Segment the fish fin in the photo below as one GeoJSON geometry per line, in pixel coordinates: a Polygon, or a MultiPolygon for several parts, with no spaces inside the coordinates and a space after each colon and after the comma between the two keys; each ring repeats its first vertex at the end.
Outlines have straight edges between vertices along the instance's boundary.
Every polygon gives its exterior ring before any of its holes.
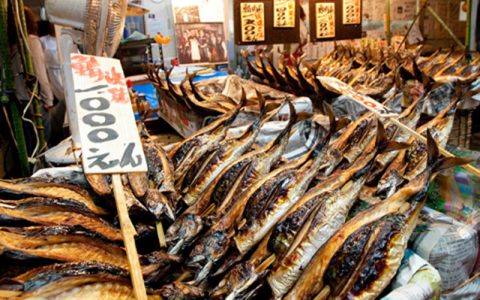
{"type": "Polygon", "coordinates": [[[325,140],[326,142],[327,143],[328,143],[336,131],[337,127],[336,125],[336,121],[332,106],[325,102],[323,102],[323,106],[326,113],[329,118],[329,129],[328,134],[325,140]]]}
{"type": "Polygon", "coordinates": [[[439,149],[437,144],[433,137],[432,136],[431,131],[429,128],[427,131],[427,147],[428,161],[428,165],[430,166],[434,166],[435,162],[436,161],[437,161],[440,155],[439,149]]]}
{"type": "Polygon", "coordinates": [[[386,74],[390,73],[390,71],[392,71],[387,65],[386,63],[382,63],[381,67],[380,68],[381,71],[386,74]]]}
{"type": "Polygon", "coordinates": [[[351,122],[351,120],[347,118],[341,118],[336,120],[336,126],[335,130],[338,131],[339,131],[348,126],[351,122]]]}
{"type": "Polygon", "coordinates": [[[399,69],[399,74],[402,79],[406,82],[406,81],[415,79],[414,75],[411,73],[406,69],[402,66],[399,69]]]}
{"type": "Polygon", "coordinates": [[[311,118],[312,116],[313,118],[313,114],[308,112],[299,112],[297,115],[298,119],[297,117],[298,121],[300,121],[307,120],[311,118]]]}
{"type": "Polygon", "coordinates": [[[290,116],[289,117],[289,121],[286,127],[280,132],[272,143],[271,145],[278,145],[286,135],[290,133],[293,126],[297,121],[297,115],[296,110],[293,104],[288,100],[286,100],[289,107],[290,116]]]}
{"type": "Polygon", "coordinates": [[[415,60],[413,60],[413,68],[415,77],[419,82],[423,83],[426,88],[429,89],[435,84],[435,80],[423,72],[418,66],[415,60]]]}
{"type": "Polygon", "coordinates": [[[239,110],[244,106],[245,106],[246,102],[247,102],[247,98],[246,93],[244,88],[242,86],[242,92],[240,101],[237,107],[238,111],[239,110]]]}
{"type": "Polygon", "coordinates": [[[259,109],[261,117],[262,116],[264,116],[266,112],[266,103],[265,99],[261,93],[257,90],[256,89],[256,93],[258,101],[259,109]]]}
{"type": "Polygon", "coordinates": [[[399,150],[409,147],[409,144],[392,141],[388,140],[386,135],[385,128],[383,124],[380,120],[377,120],[377,125],[376,146],[377,148],[379,153],[384,153],[392,151],[399,150]]]}
{"type": "Polygon", "coordinates": [[[427,139],[428,161],[428,165],[432,167],[432,172],[437,173],[447,169],[452,168],[458,166],[468,164],[474,160],[455,157],[450,157],[439,159],[440,154],[438,146],[431,134],[430,130],[427,130],[427,139]]]}
{"type": "Polygon", "coordinates": [[[444,170],[471,163],[474,160],[455,157],[446,157],[448,158],[443,158],[436,162],[433,168],[433,172],[435,173],[440,172],[444,170]]]}

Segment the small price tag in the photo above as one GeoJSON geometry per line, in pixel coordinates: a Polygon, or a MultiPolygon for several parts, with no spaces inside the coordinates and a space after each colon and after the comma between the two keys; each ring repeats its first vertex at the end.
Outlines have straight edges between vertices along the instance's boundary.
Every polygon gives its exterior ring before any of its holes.
{"type": "Polygon", "coordinates": [[[138,133],[122,67],[119,60],[108,58],[76,54],[71,54],[71,60],[75,98],[75,106],[82,149],[83,168],[86,174],[106,174],[134,172],[147,172],[147,165],[138,133]]]}

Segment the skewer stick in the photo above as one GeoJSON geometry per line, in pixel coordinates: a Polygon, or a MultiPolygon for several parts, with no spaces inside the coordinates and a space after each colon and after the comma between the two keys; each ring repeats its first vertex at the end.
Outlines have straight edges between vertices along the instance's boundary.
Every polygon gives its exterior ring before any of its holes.
{"type": "Polygon", "coordinates": [[[0,298],[4,298],[7,299],[15,297],[18,297],[23,293],[18,291],[4,290],[0,290],[0,298]]]}
{"type": "Polygon", "coordinates": [[[137,300],[146,300],[147,298],[143,277],[138,254],[135,243],[134,236],[136,235],[136,231],[129,217],[127,209],[126,201],[120,174],[112,174],[112,181],[118,215],[120,223],[121,230],[129,264],[129,269],[135,296],[137,300]]]}
{"type": "MultiPolygon", "coordinates": [[[[423,136],[414,130],[410,128],[396,119],[394,118],[390,118],[390,121],[399,127],[408,132],[419,140],[423,142],[423,143],[427,143],[427,139],[423,136]]],[[[480,176],[480,170],[469,164],[462,166],[463,168],[477,176],[480,176]]],[[[439,150],[441,154],[447,157],[455,157],[455,155],[454,155],[445,149],[439,146],[439,150]]]]}
{"type": "MultiPolygon", "coordinates": [[[[427,142],[426,138],[419,133],[405,125],[397,119],[398,115],[389,113],[387,109],[384,106],[368,96],[356,92],[352,87],[341,81],[335,78],[319,76],[318,79],[330,89],[338,93],[348,95],[350,99],[351,99],[373,113],[378,117],[385,118],[389,120],[400,128],[406,131],[424,143],[427,142]]],[[[476,176],[480,176],[480,170],[470,164],[462,166],[462,167],[476,176]]],[[[441,154],[447,157],[456,157],[454,155],[442,147],[438,147],[441,154]]]]}
{"type": "Polygon", "coordinates": [[[186,271],[180,275],[176,281],[181,282],[185,280],[186,278],[190,277],[191,273],[188,271],[186,271]]]}
{"type": "Polygon", "coordinates": [[[320,292],[314,299],[315,300],[323,300],[327,299],[330,293],[330,288],[328,285],[324,287],[320,292]]]}
{"type": "Polygon", "coordinates": [[[161,222],[157,222],[156,225],[157,233],[159,241],[161,248],[165,248],[167,245],[164,230],[163,225],[161,222]]]}
{"type": "Polygon", "coordinates": [[[264,271],[275,262],[276,258],[276,256],[277,255],[273,254],[268,257],[258,266],[255,269],[256,272],[260,273],[264,271]]]}

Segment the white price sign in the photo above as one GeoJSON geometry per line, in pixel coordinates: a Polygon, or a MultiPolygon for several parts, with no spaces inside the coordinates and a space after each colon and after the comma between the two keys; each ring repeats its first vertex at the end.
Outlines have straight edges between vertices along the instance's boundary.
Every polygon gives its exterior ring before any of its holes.
{"type": "Polygon", "coordinates": [[[365,95],[358,93],[354,88],[340,80],[332,77],[318,76],[317,78],[322,84],[326,88],[331,91],[341,95],[345,95],[350,97],[357,103],[361,105],[367,109],[373,112],[382,117],[398,117],[398,114],[394,113],[388,108],[384,106],[380,103],[369,97],[365,95]]]}
{"type": "Polygon", "coordinates": [[[88,174],[107,174],[133,172],[147,172],[147,166],[146,161],[138,133],[122,67],[119,60],[115,59],[77,54],[71,54],[71,60],[75,97],[75,107],[77,114],[79,133],[82,146],[82,155],[84,172],[88,174]]]}

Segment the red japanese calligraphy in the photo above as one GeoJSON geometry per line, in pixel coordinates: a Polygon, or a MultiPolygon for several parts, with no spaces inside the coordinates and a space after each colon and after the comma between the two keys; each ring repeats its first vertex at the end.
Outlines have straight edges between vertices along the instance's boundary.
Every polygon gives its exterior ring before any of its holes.
{"type": "Polygon", "coordinates": [[[105,79],[109,84],[114,85],[125,85],[125,80],[122,75],[122,74],[118,72],[115,68],[116,67],[112,67],[111,70],[111,72],[105,72],[105,79]]]}
{"type": "Polygon", "coordinates": [[[123,87],[119,87],[117,88],[111,88],[107,90],[111,95],[111,100],[112,102],[123,103],[127,103],[130,101],[128,96],[127,95],[126,91],[123,87]]]}

